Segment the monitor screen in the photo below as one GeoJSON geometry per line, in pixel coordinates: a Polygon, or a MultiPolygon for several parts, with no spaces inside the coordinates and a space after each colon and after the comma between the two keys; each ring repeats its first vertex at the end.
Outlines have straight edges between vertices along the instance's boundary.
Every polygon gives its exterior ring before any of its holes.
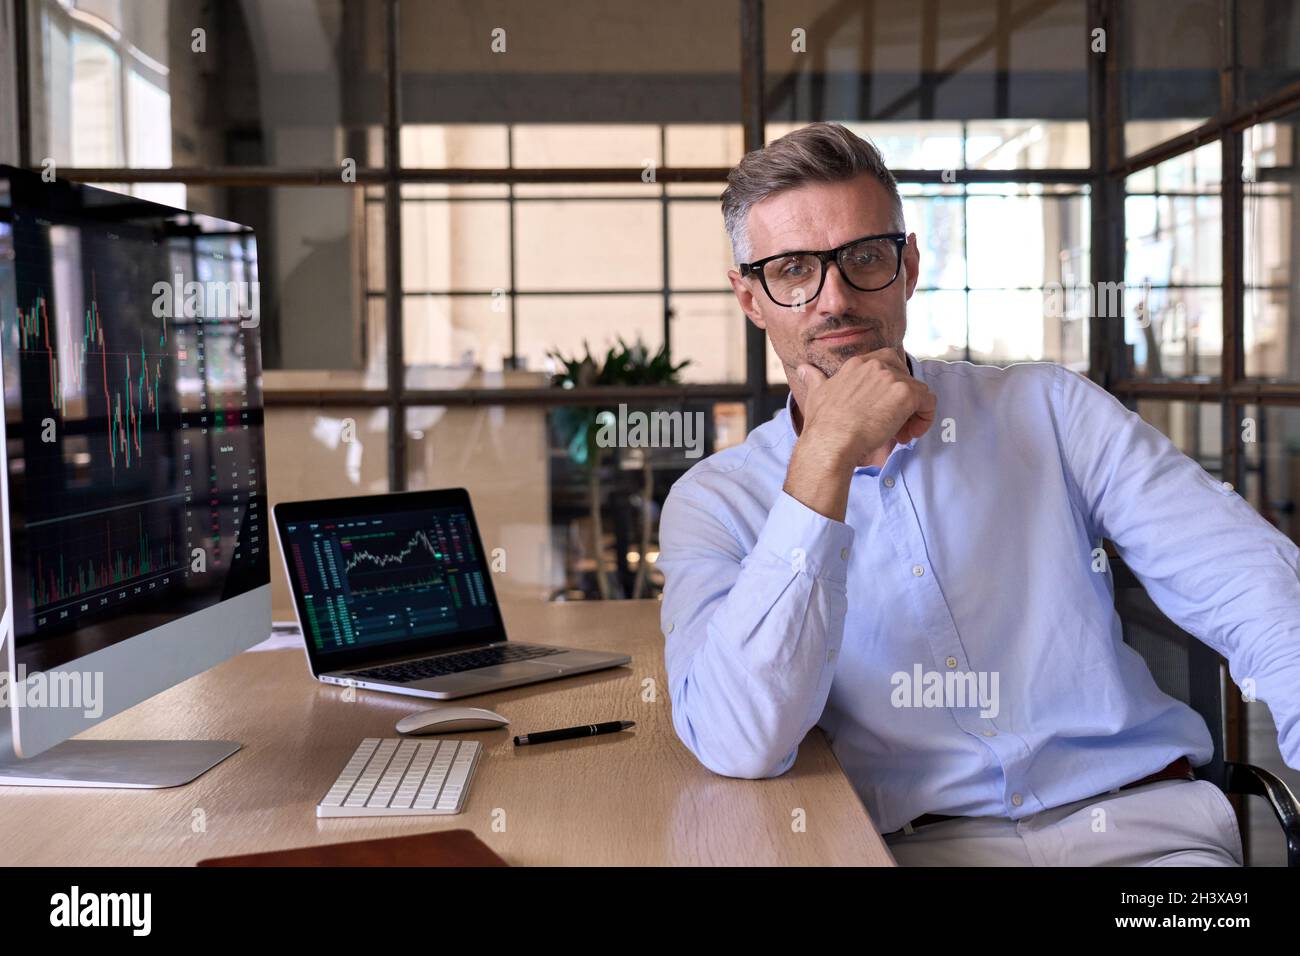
{"type": "Polygon", "coordinates": [[[357,660],[399,656],[408,650],[428,651],[432,643],[467,643],[499,634],[501,623],[490,574],[466,495],[452,490],[315,503],[301,502],[276,507],[281,544],[306,641],[314,661],[327,668],[357,660]]]}
{"type": "Polygon", "coordinates": [[[2,339],[10,561],[17,662],[31,671],[52,668],[263,585],[270,579],[265,528],[263,426],[254,235],[245,227],[164,207],[129,196],[0,168],[0,335],[2,339]]]}

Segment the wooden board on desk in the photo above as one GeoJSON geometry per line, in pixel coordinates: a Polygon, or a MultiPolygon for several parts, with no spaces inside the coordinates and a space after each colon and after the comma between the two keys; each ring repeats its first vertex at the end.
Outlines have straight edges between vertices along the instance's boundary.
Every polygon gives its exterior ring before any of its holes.
{"type": "Polygon", "coordinates": [[[745,780],[720,777],[701,765],[675,736],[664,669],[657,600],[515,605],[504,609],[512,640],[624,651],[634,658],[630,666],[465,698],[454,703],[494,709],[512,720],[509,728],[458,735],[481,740],[485,750],[463,814],[411,819],[316,819],[315,806],[363,737],[392,737],[397,719],[442,702],[323,685],[311,679],[301,650],[248,651],[105,722],[84,738],[205,738],[241,740],[243,749],[187,786],[166,790],[0,788],[0,863],[41,865],[191,865],[204,858],[446,829],[469,829],[512,865],[894,865],[891,856],[819,730],[808,735],[791,770],[776,779],[745,780]],[[518,733],[617,719],[636,720],[637,728],[627,733],[515,749],[510,739],[518,733]]]}

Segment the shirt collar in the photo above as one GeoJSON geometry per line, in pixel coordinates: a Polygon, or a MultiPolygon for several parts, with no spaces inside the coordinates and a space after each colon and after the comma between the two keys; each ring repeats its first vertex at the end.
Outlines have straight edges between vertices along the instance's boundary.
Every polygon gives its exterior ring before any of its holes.
{"type": "MultiPolygon", "coordinates": [[[[795,442],[798,436],[794,429],[793,422],[793,390],[789,391],[785,407],[787,436],[791,444],[795,442]]],[[[905,355],[910,373],[917,380],[925,384],[925,376],[921,362],[910,353],[905,350],[905,355]]],[[[917,438],[913,439],[903,446],[910,449],[915,446],[917,438]]]]}

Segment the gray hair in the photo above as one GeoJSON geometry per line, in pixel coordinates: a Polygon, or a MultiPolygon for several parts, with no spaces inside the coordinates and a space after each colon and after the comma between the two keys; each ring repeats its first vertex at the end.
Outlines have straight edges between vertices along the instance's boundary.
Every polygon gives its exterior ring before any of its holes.
{"type": "Polygon", "coordinates": [[[722,212],[737,264],[749,261],[751,256],[747,225],[748,214],[755,204],[779,192],[813,183],[838,183],[869,173],[884,186],[892,201],[897,229],[903,229],[902,202],[895,179],[875,146],[840,124],[819,122],[795,130],[744,156],[728,175],[728,185],[721,196],[722,212]]]}

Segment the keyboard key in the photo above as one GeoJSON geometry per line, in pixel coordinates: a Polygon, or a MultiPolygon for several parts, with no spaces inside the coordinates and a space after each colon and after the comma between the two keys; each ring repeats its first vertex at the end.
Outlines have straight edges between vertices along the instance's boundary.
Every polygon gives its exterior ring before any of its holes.
{"type": "Polygon", "coordinates": [[[404,740],[386,770],[378,785],[366,803],[367,807],[386,807],[397,788],[416,750],[416,741],[404,740]]]}
{"type": "Polygon", "coordinates": [[[463,807],[481,750],[479,742],[454,739],[431,740],[366,738],[362,741],[317,807],[318,817],[441,814],[459,813],[463,807]]]}

